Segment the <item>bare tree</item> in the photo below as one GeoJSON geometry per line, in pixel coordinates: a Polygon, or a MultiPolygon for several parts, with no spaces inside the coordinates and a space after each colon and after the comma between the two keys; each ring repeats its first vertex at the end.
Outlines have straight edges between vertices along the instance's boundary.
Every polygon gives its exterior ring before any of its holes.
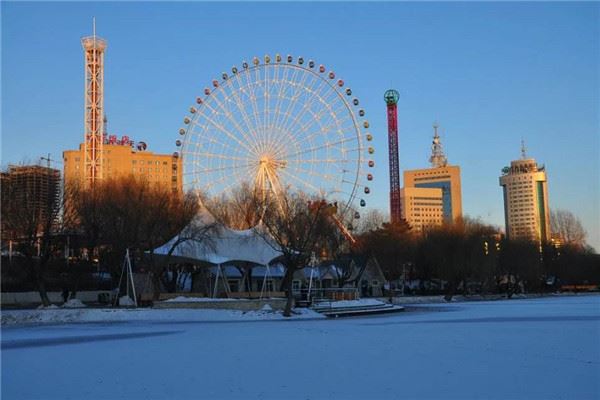
{"type": "Polygon", "coordinates": [[[331,214],[335,211],[334,206],[321,199],[309,197],[302,193],[281,192],[277,197],[269,196],[264,204],[264,213],[260,224],[255,228],[256,232],[264,238],[266,243],[282,253],[280,260],[286,269],[281,288],[287,292],[287,301],[283,316],[290,317],[293,304],[292,284],[294,273],[302,269],[308,265],[313,254],[319,254],[323,248],[323,244],[326,239],[328,233],[332,231],[332,223],[331,214]]]}
{"type": "Polygon", "coordinates": [[[358,251],[362,253],[368,257],[372,256],[377,259],[387,280],[392,281],[399,279],[405,269],[405,265],[414,262],[415,238],[409,225],[405,221],[395,224],[383,223],[381,228],[369,231],[358,237],[358,251]]]}
{"type": "Polygon", "coordinates": [[[374,231],[382,228],[389,219],[381,210],[377,209],[370,209],[361,218],[355,230],[356,234],[359,235],[374,231]]]}
{"type": "Polygon", "coordinates": [[[187,241],[199,241],[206,240],[214,224],[201,225],[199,220],[193,221],[199,210],[199,202],[197,196],[191,193],[183,195],[160,187],[143,180],[129,176],[104,180],[91,189],[74,188],[70,201],[79,231],[83,234],[90,248],[99,249],[103,262],[107,263],[115,278],[120,271],[120,265],[127,248],[140,259],[147,250],[149,255],[154,291],[154,297],[158,297],[161,278],[171,256],[176,247],[187,241]],[[162,257],[161,263],[155,256],[154,249],[169,242],[170,248],[166,258],[162,257]]]}
{"type": "Polygon", "coordinates": [[[551,210],[550,216],[551,228],[552,233],[560,238],[564,243],[582,248],[585,247],[587,234],[582,225],[580,220],[571,212],[567,210],[558,209],[554,210],[551,210]]]}
{"type": "Polygon", "coordinates": [[[17,167],[14,171],[3,172],[2,181],[1,209],[2,229],[2,242],[10,240],[15,243],[18,250],[24,256],[29,278],[36,286],[44,306],[50,305],[46,288],[45,269],[56,248],[61,221],[60,216],[63,198],[59,188],[60,182],[58,171],[48,168],[33,166],[29,167],[17,167]]]}

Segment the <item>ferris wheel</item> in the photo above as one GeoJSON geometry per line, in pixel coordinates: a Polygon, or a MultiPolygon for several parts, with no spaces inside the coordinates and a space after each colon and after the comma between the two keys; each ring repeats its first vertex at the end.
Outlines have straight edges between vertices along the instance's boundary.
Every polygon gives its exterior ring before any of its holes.
{"type": "Polygon", "coordinates": [[[277,55],[272,59],[268,55],[261,59],[254,57],[251,63],[244,61],[240,67],[233,66],[230,73],[223,72],[220,78],[212,81],[211,87],[206,87],[183,121],[176,144],[180,149],[173,155],[182,157],[184,182],[184,189],[199,190],[207,196],[221,196],[245,183],[278,197],[285,190],[294,190],[317,195],[337,203],[338,211],[343,216],[360,217],[359,208],[366,206],[366,196],[371,192],[368,183],[374,178],[368,169],[374,167],[374,161],[368,158],[374,151],[370,144],[373,138],[368,131],[369,126],[359,100],[336,74],[311,60],[277,55]]]}

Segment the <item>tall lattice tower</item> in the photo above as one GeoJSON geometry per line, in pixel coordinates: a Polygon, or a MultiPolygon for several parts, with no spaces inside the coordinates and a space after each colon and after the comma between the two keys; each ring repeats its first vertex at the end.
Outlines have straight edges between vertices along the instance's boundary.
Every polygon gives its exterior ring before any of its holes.
{"type": "Polygon", "coordinates": [[[397,102],[399,98],[399,94],[396,90],[390,89],[385,92],[384,99],[387,105],[388,133],[389,165],[390,189],[390,211],[392,224],[400,223],[402,219],[401,212],[400,184],[399,165],[398,138],[397,106],[397,102]]]}
{"type": "Polygon", "coordinates": [[[95,18],[93,19],[93,35],[82,38],[81,41],[84,51],[85,69],[85,80],[84,141],[85,163],[84,179],[85,185],[93,187],[98,180],[102,178],[103,127],[104,121],[104,98],[103,94],[104,86],[104,54],[107,46],[107,42],[96,35],[95,18]]]}

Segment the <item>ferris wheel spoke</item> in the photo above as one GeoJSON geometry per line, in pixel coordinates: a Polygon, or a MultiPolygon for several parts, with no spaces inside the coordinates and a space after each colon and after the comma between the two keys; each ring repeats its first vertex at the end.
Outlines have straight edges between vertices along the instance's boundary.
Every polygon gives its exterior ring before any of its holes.
{"type": "MultiPolygon", "coordinates": [[[[298,73],[298,69],[293,68],[292,76],[288,79],[290,80],[284,79],[281,82],[280,95],[280,99],[287,99],[286,95],[287,89],[293,88],[292,82],[294,82],[298,73]]],[[[280,126],[281,115],[283,115],[277,107],[276,112],[277,117],[274,123],[274,127],[276,128],[280,126]]],[[[294,105],[290,98],[287,104],[286,112],[290,112],[291,107],[294,105]]],[[[286,78],[289,76],[286,74],[286,78]]]]}
{"type": "Polygon", "coordinates": [[[351,137],[349,138],[345,138],[345,139],[330,143],[328,143],[311,148],[309,148],[293,154],[287,155],[287,157],[291,157],[302,154],[308,153],[317,150],[322,149],[327,147],[352,141],[355,139],[351,137]]]}
{"type": "Polygon", "coordinates": [[[330,116],[331,114],[333,122],[327,126],[340,126],[341,124],[339,120],[335,117],[335,113],[339,112],[343,107],[343,106],[333,111],[323,108],[315,115],[311,118],[303,125],[299,128],[302,132],[306,131],[319,121],[321,121],[322,116],[324,115],[326,111],[330,111],[330,116]]]}
{"type": "Polygon", "coordinates": [[[222,154],[218,154],[207,152],[190,152],[189,154],[197,156],[202,156],[206,158],[213,158],[227,160],[236,160],[250,162],[251,160],[250,158],[246,157],[239,157],[228,155],[222,154]]]}
{"type": "MultiPolygon", "coordinates": [[[[290,69],[286,68],[284,70],[284,75],[280,81],[276,81],[279,85],[279,89],[276,102],[274,109],[274,117],[270,127],[273,131],[277,126],[277,121],[280,114],[280,109],[281,103],[284,98],[283,94],[285,86],[284,83],[287,79],[290,69]]],[[[278,71],[277,76],[279,78],[279,71],[282,69],[276,64],[276,70],[278,71]]]]}
{"type": "Polygon", "coordinates": [[[259,113],[259,109],[257,100],[256,91],[257,82],[252,83],[250,80],[251,69],[242,75],[246,78],[246,88],[248,92],[247,95],[250,102],[251,110],[251,114],[254,118],[253,126],[255,127],[256,137],[260,148],[261,138],[261,134],[260,129],[261,125],[258,117],[259,113]]]}
{"type": "MultiPolygon", "coordinates": [[[[214,145],[234,154],[239,154],[242,148],[238,146],[236,147],[235,148],[233,144],[226,141],[221,141],[217,140],[213,135],[213,137],[207,138],[205,139],[205,143],[213,144],[214,145]]],[[[193,144],[197,147],[195,148],[207,146],[203,143],[195,143],[193,144]]],[[[246,156],[247,159],[250,159],[250,156],[246,156]]]]}
{"type": "Polygon", "coordinates": [[[321,178],[327,181],[329,181],[339,183],[339,179],[337,179],[339,173],[336,172],[335,175],[320,172],[297,167],[298,168],[291,168],[295,171],[301,173],[297,175],[305,175],[307,174],[312,176],[321,178]]]}
{"type": "MultiPolygon", "coordinates": [[[[220,124],[212,119],[208,115],[204,114],[204,118],[219,130],[225,134],[234,141],[244,148],[250,153],[254,153],[254,150],[249,147],[238,138],[232,133],[225,128],[220,124]]],[[[207,106],[212,110],[215,111],[210,106],[206,105],[207,106]]]]}
{"type": "MultiPolygon", "coordinates": [[[[214,100],[227,118],[234,126],[237,131],[241,137],[246,137],[246,135],[244,135],[244,130],[239,124],[233,116],[229,108],[227,108],[219,101],[217,95],[216,97],[215,95],[214,100]]],[[[256,152],[258,152],[258,142],[257,144],[255,140],[255,145],[254,147],[256,152]]]]}
{"type": "Polygon", "coordinates": [[[333,158],[334,159],[296,159],[286,160],[288,164],[301,163],[313,164],[311,163],[319,164],[321,163],[326,164],[345,164],[359,162],[361,159],[355,159],[341,158],[337,159],[333,158]]]}
{"type": "Polygon", "coordinates": [[[237,169],[251,166],[252,164],[248,163],[250,164],[240,164],[228,166],[213,168],[195,168],[194,171],[187,172],[183,172],[182,175],[190,175],[197,174],[197,172],[208,173],[222,171],[231,170],[235,170],[237,169]]]}
{"type": "Polygon", "coordinates": [[[233,81],[237,83],[237,89],[236,91],[232,82],[231,85],[231,93],[234,100],[237,108],[242,116],[248,132],[252,137],[256,145],[258,146],[258,134],[256,128],[252,123],[245,107],[242,100],[239,95],[238,91],[244,93],[246,92],[242,85],[242,75],[247,72],[238,73],[233,81]]]}
{"type": "MultiPolygon", "coordinates": [[[[230,185],[234,184],[239,183],[239,179],[233,179],[231,175],[227,174],[228,175],[224,175],[217,179],[215,179],[208,183],[205,187],[205,189],[207,192],[212,188],[221,183],[226,181],[230,181],[230,185]]],[[[233,171],[237,171],[237,173],[234,172],[236,178],[239,178],[242,171],[247,171],[247,169],[241,168],[237,168],[233,171]]]]}
{"type": "Polygon", "coordinates": [[[316,96],[327,82],[322,78],[319,86],[316,90],[313,91],[309,89],[305,90],[313,96],[307,96],[309,100],[305,103],[300,112],[289,122],[289,117],[281,127],[282,130],[292,129],[291,128],[297,121],[301,121],[304,116],[308,110],[312,107],[312,104],[314,100],[315,94],[316,96]]]}
{"type": "Polygon", "coordinates": [[[304,91],[303,89],[307,78],[310,74],[303,74],[301,81],[297,83],[291,84],[293,94],[291,94],[290,100],[288,105],[288,109],[286,111],[284,120],[279,122],[281,123],[277,126],[281,130],[285,130],[285,128],[288,124],[288,121],[292,111],[296,105],[299,98],[303,93],[304,91]]]}
{"type": "Polygon", "coordinates": [[[317,192],[321,192],[322,190],[318,188],[314,185],[307,181],[284,170],[279,171],[285,175],[307,187],[317,192]]]}
{"type": "MultiPolygon", "coordinates": [[[[300,137],[301,135],[304,139],[299,142],[301,144],[305,142],[311,142],[312,144],[312,139],[318,135],[322,135],[328,132],[332,129],[336,127],[341,127],[341,122],[335,118],[333,122],[326,126],[320,128],[321,129],[309,134],[305,133],[307,132],[309,126],[313,124],[311,123],[306,124],[308,125],[302,126],[298,131],[300,137]]],[[[281,140],[274,145],[280,150],[282,146],[281,140]]],[[[309,121],[316,121],[317,117],[316,116],[309,121]]]]}
{"type": "MultiPolygon", "coordinates": [[[[332,125],[325,126],[320,129],[313,132],[309,134],[305,134],[302,140],[298,142],[298,145],[303,145],[308,142],[308,143],[312,143],[312,139],[317,136],[326,134],[334,128],[336,127],[336,124],[330,124],[332,125]]],[[[331,143],[331,145],[343,144],[349,141],[353,141],[354,137],[345,137],[339,141],[331,143]]]]}

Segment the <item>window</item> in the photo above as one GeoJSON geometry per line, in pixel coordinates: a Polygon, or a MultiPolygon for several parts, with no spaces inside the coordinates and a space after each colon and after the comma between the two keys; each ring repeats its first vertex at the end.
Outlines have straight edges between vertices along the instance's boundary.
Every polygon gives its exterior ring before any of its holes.
{"type": "Polygon", "coordinates": [[[372,286],[379,286],[379,284],[378,280],[373,280],[372,282],[372,286]]]}
{"type": "Polygon", "coordinates": [[[300,280],[293,280],[292,285],[292,290],[295,291],[299,291],[301,286],[300,285],[300,280]]]}

